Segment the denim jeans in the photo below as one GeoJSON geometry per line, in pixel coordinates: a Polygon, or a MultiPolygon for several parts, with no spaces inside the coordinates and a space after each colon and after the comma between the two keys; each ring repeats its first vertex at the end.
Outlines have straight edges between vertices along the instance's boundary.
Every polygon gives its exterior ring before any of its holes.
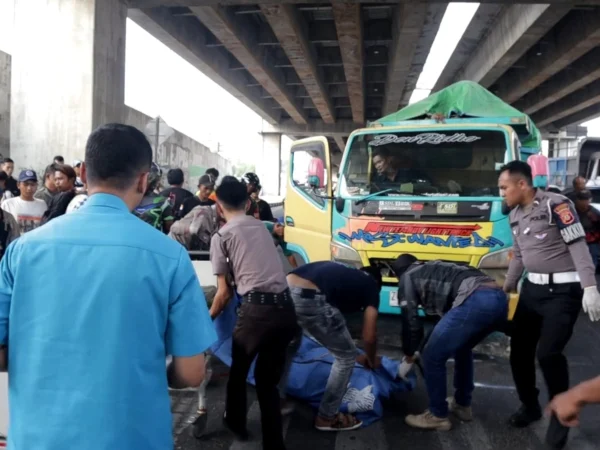
{"type": "MultiPolygon", "coordinates": [[[[334,356],[334,361],[318,411],[318,415],[325,419],[333,419],[338,412],[349,382],[358,352],[351,336],[346,326],[345,319],[339,310],[328,303],[324,295],[319,293],[313,296],[309,295],[306,290],[290,287],[298,322],[306,334],[313,338],[326,348],[334,356]]],[[[289,347],[287,359],[280,386],[280,396],[286,386],[292,358],[300,344],[301,336],[298,336],[289,347]]]]}
{"type": "Polygon", "coordinates": [[[474,374],[472,348],[492,332],[501,326],[503,322],[507,320],[508,310],[508,299],[502,290],[494,288],[479,288],[460,305],[447,312],[435,327],[424,350],[423,358],[425,378],[429,399],[429,409],[433,415],[443,418],[448,417],[447,390],[447,378],[446,361],[453,356],[455,360],[454,375],[455,401],[462,406],[470,406],[474,384],[474,374]]]}

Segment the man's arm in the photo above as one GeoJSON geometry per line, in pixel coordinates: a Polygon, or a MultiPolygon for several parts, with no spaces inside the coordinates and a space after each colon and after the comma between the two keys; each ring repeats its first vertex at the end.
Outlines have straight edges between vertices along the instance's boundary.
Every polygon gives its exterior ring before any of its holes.
{"type": "Polygon", "coordinates": [[[210,315],[212,319],[215,319],[223,310],[225,308],[232,297],[232,290],[228,283],[226,275],[217,275],[217,291],[210,309],[210,315]]]}
{"type": "Polygon", "coordinates": [[[176,270],[171,285],[171,298],[169,304],[168,320],[166,334],[166,353],[174,357],[167,369],[168,380],[172,387],[178,388],[199,386],[204,379],[204,359],[203,352],[217,340],[217,335],[209,316],[205,297],[187,252],[182,248],[176,270]]]}
{"type": "Polygon", "coordinates": [[[3,211],[4,216],[4,220],[6,224],[9,228],[8,233],[6,244],[7,245],[15,240],[20,237],[21,233],[20,232],[20,227],[18,223],[15,219],[13,215],[5,211],[3,211]]]}
{"type": "Polygon", "coordinates": [[[210,254],[210,258],[213,269],[213,273],[217,276],[217,291],[211,307],[210,314],[213,319],[219,315],[225,307],[232,296],[232,290],[227,280],[227,275],[230,274],[230,267],[227,254],[225,252],[223,239],[220,234],[215,234],[211,239],[210,254]]]}
{"type": "Polygon", "coordinates": [[[419,301],[418,294],[414,285],[412,277],[420,268],[407,272],[402,275],[400,284],[402,292],[399,290],[398,294],[401,299],[400,304],[402,311],[401,317],[402,321],[402,329],[403,351],[407,357],[412,358],[417,350],[423,338],[423,325],[418,316],[418,305],[419,301]]]}
{"type": "Polygon", "coordinates": [[[547,412],[555,414],[558,420],[565,426],[578,426],[579,422],[579,414],[582,408],[587,405],[600,403],[600,376],[596,378],[586,381],[576,386],[564,393],[558,395],[548,404],[547,412]]]}
{"type": "Polygon", "coordinates": [[[365,351],[370,367],[377,368],[379,364],[379,361],[377,357],[377,327],[378,309],[373,306],[369,306],[364,311],[362,336],[365,349],[365,351]]]}
{"type": "Polygon", "coordinates": [[[509,293],[512,292],[516,292],[518,282],[523,273],[524,267],[522,260],[522,256],[518,242],[517,236],[513,236],[513,256],[509,263],[509,266],[503,288],[505,292],[509,293]]]}

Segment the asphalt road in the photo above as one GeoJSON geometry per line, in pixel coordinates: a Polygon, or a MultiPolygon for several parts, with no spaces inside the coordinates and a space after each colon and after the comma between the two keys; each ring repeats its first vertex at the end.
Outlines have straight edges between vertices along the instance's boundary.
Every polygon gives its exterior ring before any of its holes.
{"type": "MultiPolygon", "coordinates": [[[[294,411],[284,422],[287,450],[382,450],[395,449],[422,450],[457,450],[461,449],[482,450],[504,449],[525,450],[542,450],[547,418],[525,430],[512,430],[506,424],[506,419],[519,405],[512,381],[509,364],[506,358],[508,341],[503,335],[496,335],[476,350],[476,387],[473,406],[475,419],[472,423],[456,423],[451,432],[430,432],[411,429],[404,424],[404,415],[423,411],[427,405],[426,393],[421,379],[416,390],[386,401],[384,419],[357,432],[334,433],[318,432],[312,425],[314,411],[299,401],[294,411]]],[[[258,405],[252,388],[248,388],[249,430],[255,438],[247,443],[236,442],[221,428],[220,419],[224,406],[226,371],[224,366],[208,388],[209,416],[205,437],[199,440],[192,436],[190,424],[195,420],[196,393],[192,391],[172,391],[176,448],[182,450],[215,450],[219,449],[260,450],[260,418],[258,405]]],[[[572,384],[600,374],[600,324],[593,325],[582,314],[567,350],[570,363],[572,384]]],[[[600,407],[587,407],[582,417],[581,427],[573,431],[567,448],[573,450],[590,450],[600,448],[600,407]]],[[[381,325],[382,351],[389,356],[400,356],[395,318],[384,318],[381,325]]],[[[449,388],[452,384],[452,362],[448,362],[449,388]]],[[[538,385],[543,388],[541,374],[538,370],[538,385]]]]}

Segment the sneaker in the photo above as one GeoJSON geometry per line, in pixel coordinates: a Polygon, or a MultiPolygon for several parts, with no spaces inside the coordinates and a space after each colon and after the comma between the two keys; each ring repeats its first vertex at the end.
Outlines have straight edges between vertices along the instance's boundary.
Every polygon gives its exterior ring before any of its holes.
{"type": "Polygon", "coordinates": [[[448,418],[442,418],[435,416],[427,409],[425,412],[419,415],[410,415],[406,416],[405,420],[406,424],[412,427],[431,430],[448,431],[452,428],[452,424],[448,418]]]}
{"type": "Polygon", "coordinates": [[[517,412],[512,415],[509,419],[509,424],[516,428],[524,428],[528,426],[532,423],[537,421],[541,419],[542,415],[541,408],[539,405],[533,408],[529,408],[524,405],[522,405],[517,412]]]}
{"type": "Polygon", "coordinates": [[[464,422],[468,422],[473,419],[472,408],[469,406],[463,406],[457,403],[453,397],[449,397],[447,400],[449,411],[455,415],[458,419],[464,422]]]}

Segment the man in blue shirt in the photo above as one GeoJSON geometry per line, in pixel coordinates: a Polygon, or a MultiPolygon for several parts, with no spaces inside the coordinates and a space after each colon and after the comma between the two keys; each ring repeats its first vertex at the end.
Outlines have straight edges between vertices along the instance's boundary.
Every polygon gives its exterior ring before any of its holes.
{"type": "Polygon", "coordinates": [[[111,124],[96,129],[88,139],[81,177],[88,184],[89,200],[77,211],[60,217],[22,237],[9,246],[1,263],[0,286],[0,340],[8,357],[10,416],[8,447],[15,450],[87,449],[91,450],[126,449],[163,450],[173,448],[172,425],[168,387],[179,388],[200,385],[204,375],[203,353],[217,338],[209,317],[204,296],[185,248],[130,213],[145,194],[152,157],[151,147],[142,133],[133,127],[111,124]],[[165,371],[165,359],[172,354],[172,361],[165,371]]]}

